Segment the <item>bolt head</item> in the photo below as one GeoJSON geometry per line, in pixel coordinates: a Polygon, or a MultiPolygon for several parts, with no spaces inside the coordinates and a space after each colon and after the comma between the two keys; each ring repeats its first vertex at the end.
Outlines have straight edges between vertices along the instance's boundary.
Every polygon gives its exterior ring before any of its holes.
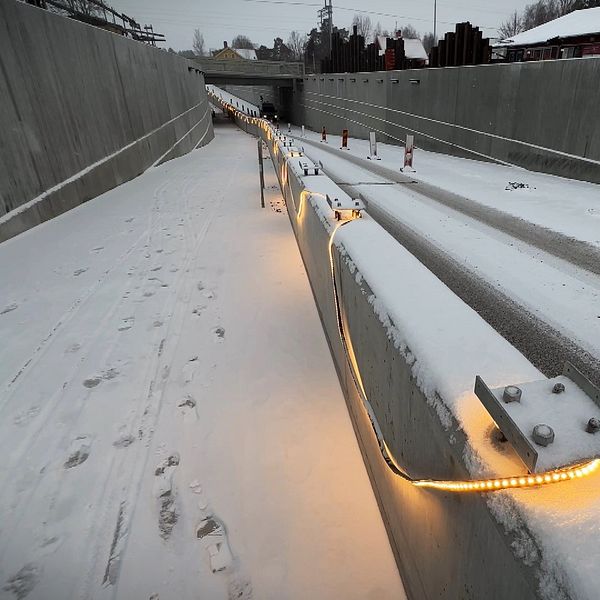
{"type": "Polygon", "coordinates": [[[564,390],[566,389],[564,384],[559,382],[554,385],[552,392],[555,394],[560,394],[566,391],[564,390]]]}
{"type": "Polygon", "coordinates": [[[555,436],[553,429],[549,426],[544,424],[539,424],[534,427],[532,436],[535,443],[541,446],[545,447],[549,445],[554,442],[555,436]]]}
{"type": "Polygon", "coordinates": [[[600,420],[596,418],[591,418],[588,422],[586,429],[587,432],[590,433],[594,434],[600,431],[600,420]]]}
{"type": "Polygon", "coordinates": [[[519,387],[510,385],[505,387],[503,394],[503,399],[505,403],[520,402],[522,395],[522,391],[519,387]]]}

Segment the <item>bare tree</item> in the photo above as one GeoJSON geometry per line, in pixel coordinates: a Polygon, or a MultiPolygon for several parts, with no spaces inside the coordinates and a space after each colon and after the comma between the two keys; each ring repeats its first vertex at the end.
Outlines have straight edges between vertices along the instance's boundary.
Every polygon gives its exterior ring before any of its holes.
{"type": "Polygon", "coordinates": [[[403,27],[402,26],[401,33],[403,38],[408,39],[420,39],[420,37],[418,33],[415,28],[411,25],[410,24],[403,27]]]}
{"type": "Polygon", "coordinates": [[[507,20],[501,24],[498,30],[501,38],[506,39],[510,38],[523,31],[523,23],[521,18],[516,9],[507,20]]]}
{"type": "Polygon", "coordinates": [[[515,12],[503,23],[499,29],[501,36],[505,38],[511,37],[522,31],[531,29],[552,20],[567,14],[575,10],[600,6],[600,0],[539,0],[527,5],[521,14],[515,12]]]}
{"type": "Polygon", "coordinates": [[[196,56],[205,56],[205,44],[203,36],[199,30],[195,29],[193,38],[193,42],[192,46],[196,56]]]}
{"type": "Polygon", "coordinates": [[[379,20],[373,29],[373,41],[377,41],[377,38],[383,34],[383,30],[379,20]]]}
{"type": "Polygon", "coordinates": [[[293,57],[293,60],[298,61],[303,61],[304,59],[306,48],[307,43],[307,39],[306,35],[302,34],[297,31],[292,31],[288,37],[287,46],[291,52],[293,57]]]}
{"type": "Polygon", "coordinates": [[[425,50],[427,54],[429,54],[431,50],[437,43],[437,41],[434,34],[432,33],[428,33],[423,36],[423,45],[425,50]]]}
{"type": "MultiPolygon", "coordinates": [[[[77,12],[86,16],[99,16],[103,13],[103,9],[98,5],[91,3],[86,0],[62,0],[67,10],[77,12]]],[[[52,12],[65,13],[60,7],[51,5],[50,8],[52,12]]]]}
{"type": "Polygon", "coordinates": [[[356,26],[358,34],[362,36],[367,40],[371,39],[372,31],[373,29],[371,20],[368,15],[361,15],[355,14],[353,19],[352,26],[356,26]]]}
{"type": "Polygon", "coordinates": [[[233,38],[231,45],[233,48],[242,49],[254,49],[254,45],[250,39],[250,38],[244,35],[238,35],[233,38]]]}

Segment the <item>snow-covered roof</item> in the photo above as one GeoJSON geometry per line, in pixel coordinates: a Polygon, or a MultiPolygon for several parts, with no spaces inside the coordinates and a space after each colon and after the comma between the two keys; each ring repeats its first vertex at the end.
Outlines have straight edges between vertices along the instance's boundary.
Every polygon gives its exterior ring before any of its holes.
{"type": "Polygon", "coordinates": [[[256,50],[252,49],[247,49],[233,48],[234,51],[242,58],[248,60],[257,60],[256,50]]]}
{"type": "Polygon", "coordinates": [[[428,56],[420,39],[404,39],[404,48],[406,57],[410,59],[414,59],[427,60],[428,56]]]}
{"type": "Polygon", "coordinates": [[[556,38],[565,38],[591,34],[600,33],[600,7],[574,11],[559,18],[499,42],[495,45],[502,46],[518,46],[543,43],[556,38]]]}
{"type": "MultiPolygon", "coordinates": [[[[404,46],[405,54],[407,59],[427,60],[428,56],[421,41],[422,40],[404,38],[404,46]]],[[[387,43],[387,38],[384,36],[377,36],[377,40],[379,47],[379,55],[384,55],[387,43]]]]}

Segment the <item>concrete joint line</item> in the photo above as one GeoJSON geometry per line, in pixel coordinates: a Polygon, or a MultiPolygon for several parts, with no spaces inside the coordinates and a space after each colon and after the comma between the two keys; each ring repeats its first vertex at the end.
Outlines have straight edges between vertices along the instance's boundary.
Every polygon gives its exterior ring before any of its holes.
{"type": "Polygon", "coordinates": [[[155,167],[161,163],[165,157],[169,155],[176,146],[182,141],[199,125],[203,122],[205,118],[208,113],[208,101],[207,106],[203,115],[197,123],[193,126],[179,139],[165,153],[151,165],[151,168],[155,167]]]}
{"type": "MultiPolygon", "coordinates": [[[[584,162],[596,165],[600,165],[600,161],[577,155],[534,144],[520,140],[470,128],[456,124],[450,123],[404,111],[383,106],[356,100],[307,91],[307,94],[313,95],[334,100],[339,100],[356,103],[362,105],[411,117],[430,122],[484,136],[499,140],[526,146],[534,149],[543,151],[567,158],[584,162]]],[[[382,119],[378,119],[388,123],[393,125],[393,123],[382,119]]],[[[341,107],[338,107],[344,110],[352,110],[341,107]]],[[[415,130],[411,130],[423,135],[422,133],[415,130]]],[[[367,114],[371,118],[377,118],[367,114]]],[[[488,156],[483,154],[480,156],[488,156]]]]}
{"type": "Polygon", "coordinates": [[[68,184],[72,183],[83,176],[107,162],[113,159],[142,141],[150,137],[183,116],[187,114],[205,102],[200,100],[197,104],[169,120],[145,135],[133,141],[111,154],[90,165],[63,181],[50,188],[31,200],[25,203],[20,205],[11,211],[0,217],[0,225],[4,224],[16,216],[31,208],[36,204],[68,184]]]}
{"type": "MultiPolygon", "coordinates": [[[[360,112],[313,100],[308,101],[335,108],[340,108],[349,112],[353,112],[371,119],[375,119],[398,128],[415,133],[427,138],[444,144],[450,147],[459,149],[469,153],[506,166],[511,166],[516,168],[523,169],[523,167],[502,160],[456,144],[411,128],[360,112]]],[[[315,107],[311,107],[301,103],[302,106],[311,110],[319,111],[337,118],[344,118],[349,121],[393,139],[397,140],[401,145],[405,145],[405,141],[384,131],[368,126],[361,122],[324,110],[315,107]]]]}

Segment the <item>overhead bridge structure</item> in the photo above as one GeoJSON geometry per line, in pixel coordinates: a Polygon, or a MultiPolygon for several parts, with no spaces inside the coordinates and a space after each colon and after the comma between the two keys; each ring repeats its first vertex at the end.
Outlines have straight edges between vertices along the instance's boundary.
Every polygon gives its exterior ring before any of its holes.
{"type": "Polygon", "coordinates": [[[218,85],[249,85],[274,86],[288,88],[293,87],[294,80],[304,78],[304,63],[298,62],[231,60],[216,59],[209,57],[201,57],[194,60],[204,75],[206,83],[218,85]]]}

